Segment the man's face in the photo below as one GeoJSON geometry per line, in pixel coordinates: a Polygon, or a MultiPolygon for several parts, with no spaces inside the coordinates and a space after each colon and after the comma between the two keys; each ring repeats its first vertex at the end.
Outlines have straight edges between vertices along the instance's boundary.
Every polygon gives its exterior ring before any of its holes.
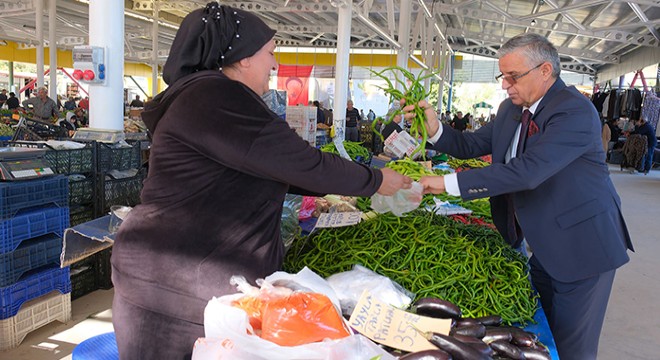
{"type": "Polygon", "coordinates": [[[537,64],[529,64],[520,49],[504,56],[499,59],[499,68],[504,77],[501,81],[502,83],[502,89],[506,90],[509,97],[514,105],[529,107],[535,102],[543,96],[546,90],[543,85],[545,81],[542,75],[542,71],[545,66],[534,68],[537,64]],[[513,77],[523,75],[523,76],[513,80],[513,77]]]}
{"type": "Polygon", "coordinates": [[[353,103],[352,101],[348,101],[347,104],[347,108],[348,110],[352,110],[353,108],[353,103]]]}
{"type": "Polygon", "coordinates": [[[42,100],[46,98],[47,94],[45,89],[39,89],[38,92],[38,97],[42,99],[42,100]]]}
{"type": "Polygon", "coordinates": [[[463,114],[462,112],[458,112],[457,115],[458,118],[461,119],[463,118],[463,114]]]}

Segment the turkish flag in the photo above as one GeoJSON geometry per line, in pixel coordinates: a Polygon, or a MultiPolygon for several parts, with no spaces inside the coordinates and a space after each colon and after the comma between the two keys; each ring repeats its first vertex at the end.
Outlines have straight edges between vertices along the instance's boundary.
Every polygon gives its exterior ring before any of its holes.
{"type": "Polygon", "coordinates": [[[278,65],[278,90],[283,90],[287,91],[287,104],[291,106],[300,105],[307,106],[309,100],[308,91],[308,83],[313,67],[313,66],[282,65],[278,65]]]}

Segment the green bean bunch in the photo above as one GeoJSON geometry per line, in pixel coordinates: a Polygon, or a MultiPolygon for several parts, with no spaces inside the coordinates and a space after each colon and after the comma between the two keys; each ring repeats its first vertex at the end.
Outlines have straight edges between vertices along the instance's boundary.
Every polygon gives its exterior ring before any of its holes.
{"type": "MultiPolygon", "coordinates": [[[[367,148],[363,147],[361,142],[344,141],[343,145],[347,153],[352,160],[356,161],[357,157],[359,156],[366,160],[370,158],[371,155],[367,148]]],[[[320,149],[321,151],[336,154],[340,154],[333,141],[324,145],[320,149]]]]}
{"type": "MultiPolygon", "coordinates": [[[[435,75],[433,72],[426,73],[422,72],[417,77],[411,72],[403,68],[396,66],[391,66],[379,72],[370,69],[372,74],[382,79],[387,83],[388,87],[380,87],[390,98],[390,102],[398,102],[403,98],[406,105],[416,105],[414,110],[415,116],[411,121],[410,132],[411,136],[416,139],[421,139],[421,143],[416,148],[411,156],[424,151],[428,136],[426,127],[424,126],[425,118],[424,109],[419,107],[419,101],[424,100],[429,96],[430,92],[424,89],[424,80],[435,75]],[[403,91],[396,89],[396,84],[400,84],[403,91]],[[390,78],[391,74],[394,79],[394,84],[390,78]]],[[[372,130],[379,135],[382,140],[382,135],[375,129],[376,121],[372,125],[372,130]]],[[[393,115],[384,121],[387,124],[392,121],[393,115]]],[[[402,110],[398,110],[392,115],[403,114],[402,110]]]]}
{"type": "Polygon", "coordinates": [[[537,298],[528,279],[528,270],[525,257],[504,243],[500,235],[487,227],[461,224],[444,217],[418,210],[400,218],[388,213],[350,227],[321,229],[309,236],[297,239],[287,253],[283,268],[289,272],[296,272],[306,266],[324,277],[351,269],[357,263],[391,279],[416,294],[417,298],[433,296],[453,302],[461,308],[465,317],[475,317],[498,314],[508,323],[518,322],[524,324],[531,321],[537,308],[537,298]]]}
{"type": "Polygon", "coordinates": [[[447,163],[450,167],[454,169],[463,168],[481,168],[491,165],[487,162],[477,158],[469,159],[462,159],[452,158],[447,161],[447,163]]]}

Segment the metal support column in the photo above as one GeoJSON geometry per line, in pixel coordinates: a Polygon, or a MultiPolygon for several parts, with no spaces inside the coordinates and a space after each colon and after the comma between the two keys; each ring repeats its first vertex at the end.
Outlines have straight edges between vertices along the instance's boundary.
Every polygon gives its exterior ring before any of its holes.
{"type": "Polygon", "coordinates": [[[49,97],[57,102],[57,55],[56,32],[56,0],[49,0],[48,18],[49,20],[49,67],[50,71],[49,76],[49,97]]]}
{"type": "Polygon", "coordinates": [[[35,28],[37,44],[36,51],[37,79],[36,87],[44,86],[44,74],[45,70],[44,63],[44,47],[43,24],[44,0],[36,0],[35,23],[35,28]]]}
{"type": "Polygon", "coordinates": [[[159,26],[158,22],[159,14],[159,3],[154,1],[153,8],[153,14],[152,37],[152,86],[151,93],[153,98],[158,92],[158,34],[159,26]]]}
{"type": "Polygon", "coordinates": [[[338,17],[337,45],[336,60],[336,73],[334,94],[333,115],[333,124],[335,132],[335,137],[343,141],[345,137],[346,107],[347,103],[350,48],[351,27],[352,15],[352,0],[346,0],[341,2],[337,5],[338,17]]]}
{"type": "MultiPolygon", "coordinates": [[[[399,18],[398,41],[401,46],[397,54],[397,66],[408,70],[408,61],[410,53],[410,30],[411,22],[412,0],[401,0],[399,14],[399,18]]],[[[399,90],[402,90],[402,85],[397,82],[395,87],[399,90]]]]}
{"type": "Polygon", "coordinates": [[[449,61],[450,70],[449,68],[450,73],[450,77],[448,95],[447,111],[451,111],[452,102],[453,90],[454,67],[454,60],[455,58],[453,54],[452,54],[450,58],[450,63],[449,61]]]}

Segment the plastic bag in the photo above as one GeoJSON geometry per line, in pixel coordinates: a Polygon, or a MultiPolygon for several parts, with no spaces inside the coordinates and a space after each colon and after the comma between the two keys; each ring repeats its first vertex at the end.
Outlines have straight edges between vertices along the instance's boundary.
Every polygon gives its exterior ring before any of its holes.
{"type": "Polygon", "coordinates": [[[341,310],[344,315],[350,315],[353,311],[364,290],[367,290],[381,301],[398,308],[407,308],[411,303],[415,295],[387,277],[378,274],[360,265],[355,265],[352,270],[332,275],[326,279],[339,298],[341,305],[341,310]]]}
{"type": "Polygon", "coordinates": [[[285,251],[287,251],[297,236],[301,233],[301,229],[299,225],[299,211],[304,197],[300,195],[286,194],[283,204],[283,208],[280,227],[281,235],[284,245],[285,251]]]}
{"type": "Polygon", "coordinates": [[[371,206],[373,210],[379,213],[385,213],[390,211],[397,216],[401,216],[405,213],[417,209],[421,203],[423,192],[423,185],[417,182],[413,182],[411,189],[402,189],[398,191],[392,196],[386,196],[378,194],[374,194],[371,198],[371,206]]]}
{"type": "Polygon", "coordinates": [[[308,196],[304,196],[302,202],[299,213],[299,220],[302,221],[306,220],[312,217],[312,214],[316,208],[315,199],[315,197],[308,196]]]}
{"type": "Polygon", "coordinates": [[[250,284],[237,282],[242,293],[213,298],[206,307],[204,315],[205,337],[197,340],[193,352],[192,360],[215,360],[219,359],[248,360],[352,360],[370,359],[379,356],[383,360],[395,360],[395,358],[362,335],[352,335],[336,340],[329,340],[294,346],[281,346],[253,334],[253,330],[246,311],[230,305],[247,294],[255,294],[268,287],[268,292],[278,293],[286,285],[286,291],[306,291],[324,294],[330,299],[335,309],[339,310],[339,302],[336,295],[326,280],[307,268],[296,274],[290,274],[283,272],[276,272],[262,281],[261,288],[253,288],[250,284]]]}

